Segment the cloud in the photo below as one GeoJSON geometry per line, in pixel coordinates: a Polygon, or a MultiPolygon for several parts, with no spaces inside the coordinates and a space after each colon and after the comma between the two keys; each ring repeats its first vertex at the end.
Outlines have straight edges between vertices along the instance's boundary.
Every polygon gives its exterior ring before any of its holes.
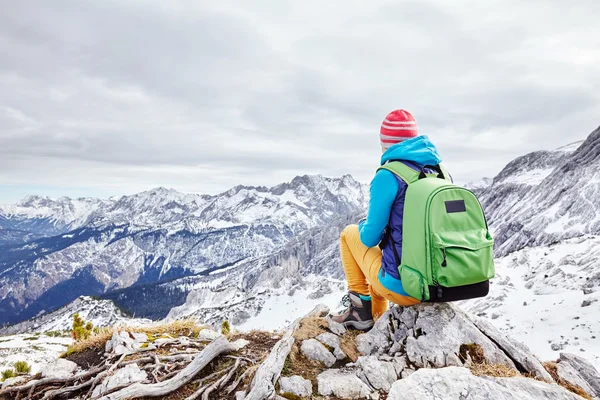
{"type": "Polygon", "coordinates": [[[225,0],[219,3],[190,1],[86,1],[58,0],[32,8],[18,2],[6,3],[0,16],[0,155],[0,183],[21,187],[55,193],[63,186],[67,192],[123,194],[160,185],[193,192],[217,192],[237,184],[270,185],[308,172],[334,176],[349,173],[368,182],[379,159],[378,130],[384,115],[396,107],[407,108],[417,116],[421,131],[434,139],[454,176],[464,182],[495,174],[512,158],[537,149],[555,147],[582,138],[598,126],[600,103],[600,38],[596,31],[595,15],[600,11],[600,3],[588,0],[569,7],[558,1],[492,1],[481,4],[466,0],[405,1],[251,2],[225,0]]]}

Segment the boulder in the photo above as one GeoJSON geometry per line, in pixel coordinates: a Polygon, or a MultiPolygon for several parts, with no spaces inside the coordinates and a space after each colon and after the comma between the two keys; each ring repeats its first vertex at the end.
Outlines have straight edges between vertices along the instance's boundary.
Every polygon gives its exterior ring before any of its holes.
{"type": "Polygon", "coordinates": [[[385,355],[406,357],[406,362],[414,368],[441,368],[449,366],[461,367],[471,362],[470,358],[465,352],[466,346],[475,345],[483,351],[486,363],[500,364],[524,373],[529,373],[544,380],[551,382],[551,377],[527,347],[508,338],[485,321],[469,315],[451,303],[425,303],[409,307],[393,307],[377,320],[371,332],[356,337],[357,349],[364,355],[385,355]]]}
{"type": "Polygon", "coordinates": [[[300,397],[311,397],[313,390],[312,383],[308,380],[300,376],[294,376],[290,377],[282,377],[280,380],[280,390],[281,394],[290,393],[300,397]]]}
{"type": "Polygon", "coordinates": [[[118,332],[114,332],[112,338],[106,343],[105,348],[106,353],[114,353],[115,355],[130,354],[142,348],[142,345],[148,341],[148,336],[144,333],[132,333],[125,331],[118,332]]]}
{"type": "Polygon", "coordinates": [[[337,360],[343,360],[347,358],[346,354],[341,350],[341,342],[339,337],[331,333],[324,333],[316,337],[317,341],[318,340],[322,343],[332,348],[333,348],[333,353],[337,360]]]}
{"type": "Polygon", "coordinates": [[[362,370],[362,376],[370,386],[377,390],[382,390],[388,393],[392,385],[398,379],[398,375],[394,363],[379,360],[376,356],[364,356],[359,358],[355,365],[362,370]]]}
{"type": "Polygon", "coordinates": [[[3,381],[0,388],[4,389],[11,386],[15,386],[20,384],[26,381],[28,378],[24,376],[17,376],[19,377],[9,378],[3,381]]]}
{"type": "Polygon", "coordinates": [[[315,339],[310,339],[302,342],[301,349],[302,353],[307,357],[312,360],[321,362],[328,367],[332,367],[336,362],[336,357],[321,343],[315,339]]]}
{"type": "Polygon", "coordinates": [[[41,370],[41,374],[42,378],[53,378],[60,379],[67,378],[73,375],[76,370],[77,370],[78,366],[77,364],[71,361],[65,359],[59,358],[51,363],[44,366],[41,370]]]}
{"type": "Polygon", "coordinates": [[[600,374],[589,361],[573,354],[565,353],[561,353],[559,362],[557,366],[559,376],[573,384],[578,385],[593,397],[600,398],[600,374]]]}
{"type": "Polygon", "coordinates": [[[363,399],[369,397],[371,393],[371,389],[358,377],[355,370],[349,369],[342,370],[328,370],[317,376],[318,391],[321,396],[334,396],[343,399],[363,399]]]}
{"type": "Polygon", "coordinates": [[[332,320],[331,318],[327,318],[328,327],[330,331],[339,336],[343,336],[346,332],[347,331],[345,327],[341,324],[332,320]]]}
{"type": "Polygon", "coordinates": [[[120,369],[119,369],[112,375],[103,380],[101,384],[94,389],[92,397],[95,398],[104,394],[112,390],[113,389],[121,386],[143,381],[147,378],[147,374],[139,368],[137,364],[130,364],[120,369]]]}
{"type": "Polygon", "coordinates": [[[528,378],[501,378],[479,377],[473,376],[468,369],[459,367],[449,367],[438,369],[421,369],[407,377],[393,384],[387,399],[389,400],[435,399],[440,400],[531,400],[582,400],[580,397],[555,384],[551,384],[528,378]]]}

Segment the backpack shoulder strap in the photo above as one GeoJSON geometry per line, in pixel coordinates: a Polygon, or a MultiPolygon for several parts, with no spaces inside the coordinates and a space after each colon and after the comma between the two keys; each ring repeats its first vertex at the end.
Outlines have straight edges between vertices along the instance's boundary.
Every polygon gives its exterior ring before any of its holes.
{"type": "Polygon", "coordinates": [[[377,171],[384,169],[389,171],[393,173],[404,181],[409,185],[419,180],[419,172],[399,161],[393,161],[385,164],[378,168],[377,171]]]}
{"type": "MultiPolygon", "coordinates": [[[[419,180],[420,171],[417,171],[402,162],[398,161],[393,161],[385,164],[378,168],[377,171],[384,169],[389,171],[393,173],[400,178],[409,185],[419,180]]],[[[451,179],[449,174],[445,168],[440,164],[439,166],[444,175],[444,179],[451,183],[451,179]]],[[[437,176],[437,172],[436,174],[426,174],[429,176],[437,176]]]]}

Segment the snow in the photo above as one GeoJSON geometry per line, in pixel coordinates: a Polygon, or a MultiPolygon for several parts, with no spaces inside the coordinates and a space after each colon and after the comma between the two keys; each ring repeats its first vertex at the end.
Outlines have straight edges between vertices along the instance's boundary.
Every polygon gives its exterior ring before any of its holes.
{"type": "MultiPolygon", "coordinates": [[[[237,327],[237,329],[246,331],[254,329],[271,331],[283,329],[296,319],[304,316],[314,309],[317,304],[323,304],[329,307],[332,312],[340,308],[340,300],[347,292],[344,290],[334,290],[330,293],[319,299],[309,299],[310,294],[314,292],[315,287],[311,287],[304,289],[296,290],[293,295],[285,294],[279,294],[272,297],[266,302],[259,314],[237,327]]],[[[316,281],[317,277],[310,277],[316,281]]]]}
{"type": "Polygon", "coordinates": [[[281,196],[279,196],[281,200],[285,202],[289,202],[299,206],[303,208],[309,208],[303,202],[299,200],[294,192],[290,190],[286,190],[281,196]]]}
{"type": "Polygon", "coordinates": [[[62,337],[51,337],[44,334],[35,336],[28,335],[0,336],[0,370],[4,370],[12,367],[15,362],[20,361],[25,361],[32,367],[31,374],[37,374],[45,364],[50,363],[63,353],[73,341],[70,336],[62,337]]]}
{"type": "Polygon", "coordinates": [[[525,344],[543,361],[557,359],[560,352],[569,352],[583,356],[600,369],[600,290],[597,286],[587,287],[590,283],[589,278],[597,271],[598,260],[600,256],[600,237],[591,237],[568,240],[553,246],[544,246],[525,249],[496,260],[496,277],[492,282],[490,294],[485,298],[461,302],[461,306],[467,310],[489,319],[495,326],[515,339],[525,344]],[[589,306],[583,307],[584,301],[592,302],[589,306]],[[584,288],[594,293],[584,294],[584,288]]]}
{"type": "Polygon", "coordinates": [[[564,146],[558,148],[557,151],[562,151],[568,153],[574,152],[576,150],[581,146],[584,141],[582,139],[581,141],[577,141],[564,146]]]}
{"type": "Polygon", "coordinates": [[[519,184],[536,185],[540,183],[553,172],[554,168],[547,168],[545,169],[534,169],[526,171],[523,171],[519,174],[511,176],[510,179],[511,183],[519,184]]]}

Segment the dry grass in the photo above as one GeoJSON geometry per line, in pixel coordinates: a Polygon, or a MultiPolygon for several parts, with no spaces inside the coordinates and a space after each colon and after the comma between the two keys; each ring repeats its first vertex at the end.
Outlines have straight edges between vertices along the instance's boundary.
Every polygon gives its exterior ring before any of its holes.
{"type": "Polygon", "coordinates": [[[117,327],[102,328],[96,333],[86,339],[75,342],[63,355],[63,357],[78,353],[91,348],[96,349],[103,347],[115,332],[121,331],[145,333],[152,337],[166,335],[177,337],[182,336],[197,337],[200,331],[206,328],[199,325],[195,320],[189,319],[179,320],[166,324],[154,324],[145,326],[117,327]]]}
{"type": "Polygon", "coordinates": [[[295,333],[294,332],[294,337],[297,342],[314,338],[319,335],[323,333],[327,332],[328,325],[326,320],[319,317],[313,316],[311,317],[307,317],[301,320],[299,327],[295,333]]]}
{"type": "Polygon", "coordinates": [[[470,344],[464,344],[460,346],[459,353],[459,358],[470,370],[472,374],[476,376],[505,377],[511,377],[520,376],[519,372],[512,367],[502,364],[491,364],[486,360],[483,348],[479,344],[474,343],[470,344]]]}
{"type": "Polygon", "coordinates": [[[516,370],[512,368],[502,364],[488,364],[486,361],[485,363],[475,364],[475,363],[470,366],[470,370],[474,376],[479,376],[502,377],[515,377],[520,375],[516,370]]]}
{"type": "Polygon", "coordinates": [[[342,336],[340,346],[341,349],[348,357],[353,363],[357,361],[360,355],[356,345],[356,340],[355,342],[356,337],[364,332],[353,330],[349,330],[342,336]]]}
{"type": "Polygon", "coordinates": [[[558,384],[571,392],[576,394],[588,400],[592,400],[592,397],[580,387],[569,382],[561,378],[558,373],[558,366],[556,362],[547,362],[542,364],[546,370],[552,377],[555,381],[558,384]]]}

